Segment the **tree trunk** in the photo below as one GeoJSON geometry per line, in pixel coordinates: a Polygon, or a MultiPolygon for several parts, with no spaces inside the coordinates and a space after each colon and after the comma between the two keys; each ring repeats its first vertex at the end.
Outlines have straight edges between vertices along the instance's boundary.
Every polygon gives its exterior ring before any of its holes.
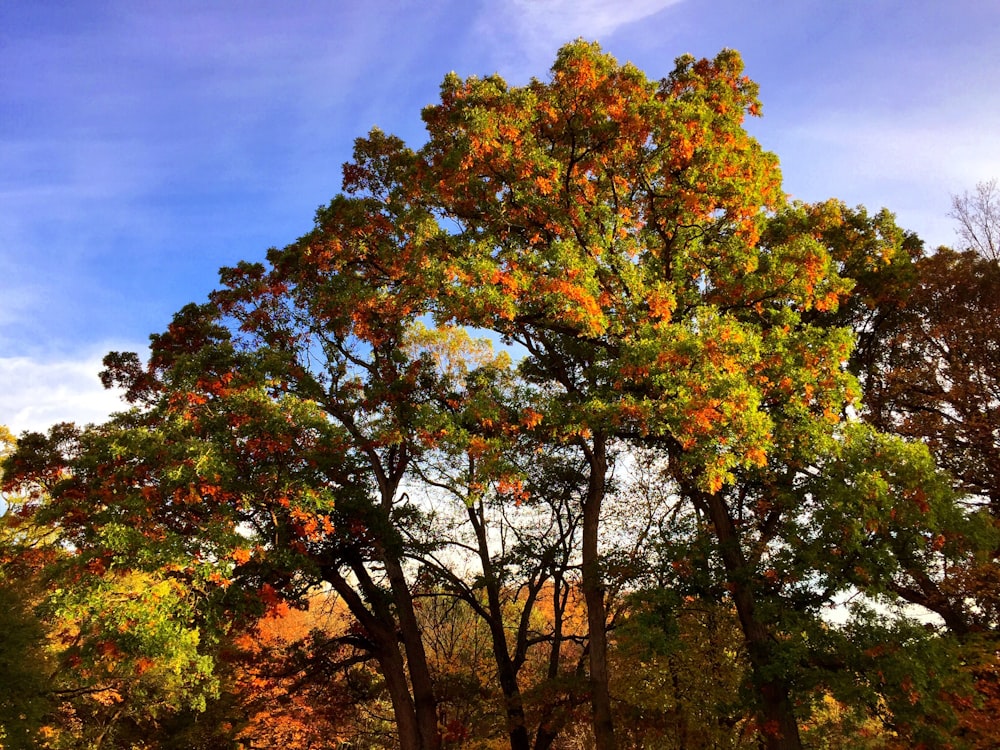
{"type": "Polygon", "coordinates": [[[604,497],[607,470],[606,437],[601,434],[595,434],[592,447],[584,446],[590,468],[587,494],[583,509],[582,588],[587,610],[589,645],[591,708],[596,750],[616,750],[617,746],[615,738],[609,687],[609,674],[607,656],[606,616],[603,581],[598,550],[601,505],[604,497]]]}
{"type": "Polygon", "coordinates": [[[381,522],[386,532],[384,538],[375,542],[376,550],[383,564],[390,586],[408,671],[413,700],[420,733],[422,750],[440,750],[441,746],[436,697],[419,624],[416,617],[411,590],[402,567],[402,546],[400,536],[391,518],[400,482],[409,459],[406,450],[391,454],[386,460],[387,465],[383,465],[376,456],[371,456],[372,466],[378,481],[380,496],[381,522]]]}
{"type": "Polygon", "coordinates": [[[558,736],[558,732],[543,725],[538,728],[532,750],[549,750],[558,736]]]}
{"type": "MultiPolygon", "coordinates": [[[[497,659],[498,675],[499,682],[504,696],[506,713],[508,734],[511,750],[530,750],[530,744],[523,704],[516,673],[511,660],[507,659],[497,659]]],[[[490,627],[495,653],[501,648],[506,652],[505,637],[502,625],[491,621],[490,627]]]]}
{"type": "MultiPolygon", "coordinates": [[[[561,648],[563,636],[564,600],[560,599],[564,585],[564,579],[561,572],[555,572],[552,583],[553,636],[550,648],[546,675],[548,680],[553,681],[558,678],[561,656],[561,648]]],[[[552,702],[542,708],[541,715],[535,735],[533,750],[549,750],[565,726],[568,711],[564,711],[557,715],[556,707],[552,702]]],[[[564,558],[562,570],[566,569],[568,560],[564,558]]]]}
{"type": "Polygon", "coordinates": [[[416,714],[420,732],[422,750],[440,750],[441,739],[438,727],[437,702],[420,630],[414,610],[412,596],[399,561],[387,553],[383,562],[389,579],[397,612],[401,637],[406,655],[416,714]]]}
{"type": "Polygon", "coordinates": [[[392,705],[401,750],[420,750],[424,747],[423,736],[407,681],[405,666],[394,638],[391,644],[380,643],[377,656],[380,667],[392,705]]]}
{"type": "MultiPolygon", "coordinates": [[[[376,602],[372,600],[374,612],[366,606],[365,601],[335,568],[327,568],[324,577],[343,599],[348,608],[367,633],[389,694],[396,726],[400,750],[422,750],[421,733],[413,700],[410,691],[405,665],[399,650],[394,623],[376,602]]],[[[363,584],[367,578],[359,574],[359,583],[363,584]]]]}
{"type": "Polygon", "coordinates": [[[477,538],[477,548],[488,598],[488,624],[491,635],[492,647],[500,685],[504,697],[508,734],[511,750],[530,750],[530,742],[516,668],[511,657],[504,627],[503,614],[499,586],[491,559],[485,521],[479,514],[482,505],[470,504],[467,511],[477,538]]]}
{"type": "Polygon", "coordinates": [[[747,646],[752,669],[753,679],[759,703],[758,718],[763,746],[768,750],[801,750],[802,746],[787,683],[781,678],[771,676],[774,664],[773,643],[767,628],[756,616],[756,603],[751,581],[754,573],[746,562],[736,527],[723,497],[717,493],[706,493],[695,490],[695,498],[707,509],[714,528],[720,554],[726,570],[727,578],[747,646]]]}

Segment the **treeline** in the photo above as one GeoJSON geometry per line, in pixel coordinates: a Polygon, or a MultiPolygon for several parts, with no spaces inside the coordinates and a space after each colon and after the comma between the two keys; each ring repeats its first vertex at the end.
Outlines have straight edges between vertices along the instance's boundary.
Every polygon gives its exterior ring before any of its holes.
{"type": "MultiPolygon", "coordinates": [[[[5,747],[90,748],[588,748],[988,748],[998,744],[998,395],[1000,272],[988,249],[928,253],[885,212],[786,201],[776,160],[745,132],[742,120],[759,112],[757,90],[732,50],[706,61],[682,56],[669,77],[656,81],[581,41],[560,50],[548,81],[513,87],[498,78],[445,78],[439,103],[423,111],[429,139],[418,150],[376,130],[358,141],[339,196],[317,212],[314,230],[260,262],[222,269],[220,288],[204,303],[186,306],[151,344],[150,358],[114,352],[105,359],[104,383],[124,390],[131,407],[103,424],[7,438],[2,570],[4,634],[0,695],[5,747]]],[[[955,203],[957,218],[974,230],[994,208],[988,183],[955,203]]]]}

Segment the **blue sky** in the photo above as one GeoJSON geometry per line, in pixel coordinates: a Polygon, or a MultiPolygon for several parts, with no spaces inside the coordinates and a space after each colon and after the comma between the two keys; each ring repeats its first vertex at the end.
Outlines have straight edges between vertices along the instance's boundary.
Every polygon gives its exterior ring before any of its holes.
{"type": "Polygon", "coordinates": [[[833,197],[874,209],[886,206],[931,246],[955,243],[949,196],[1000,174],[1000,4],[978,0],[548,0],[371,0],[367,2],[128,0],[85,1],[0,1],[0,422],[19,432],[61,420],[98,421],[118,404],[99,389],[100,357],[110,349],[141,349],[184,303],[201,300],[214,287],[219,266],[262,258],[268,247],[285,245],[310,229],[314,210],[334,195],[353,140],[376,125],[417,145],[423,140],[420,108],[434,101],[444,74],[481,75],[497,72],[514,84],[545,76],[559,45],[579,36],[598,41],[621,61],[630,60],[655,78],[668,74],[681,53],[710,56],[727,46],[741,51],[750,76],[760,84],[764,117],[749,128],[781,160],[786,192],[805,201],[833,197]]]}

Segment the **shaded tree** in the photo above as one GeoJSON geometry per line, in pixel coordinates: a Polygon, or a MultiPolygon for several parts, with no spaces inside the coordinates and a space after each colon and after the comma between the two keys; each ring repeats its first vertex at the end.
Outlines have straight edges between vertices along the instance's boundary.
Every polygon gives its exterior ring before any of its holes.
{"type": "Polygon", "coordinates": [[[1000,445],[994,432],[1000,413],[998,370],[1000,351],[1000,331],[996,327],[1000,302],[1000,270],[995,263],[971,251],[961,253],[944,248],[915,262],[916,281],[903,290],[904,306],[892,330],[883,332],[879,339],[885,358],[879,378],[871,382],[866,394],[866,403],[876,424],[908,437],[927,441],[939,462],[952,473],[965,493],[986,499],[994,515],[1000,515],[1000,445]]]}
{"type": "MultiPolygon", "coordinates": [[[[5,493],[0,500],[3,505],[0,517],[0,669],[0,746],[16,749],[36,747],[39,733],[54,705],[48,678],[54,667],[44,649],[48,631],[33,610],[42,598],[41,570],[53,555],[49,530],[35,526],[20,516],[18,497],[5,493]]],[[[0,460],[14,451],[16,441],[8,429],[0,424],[0,460]]]]}

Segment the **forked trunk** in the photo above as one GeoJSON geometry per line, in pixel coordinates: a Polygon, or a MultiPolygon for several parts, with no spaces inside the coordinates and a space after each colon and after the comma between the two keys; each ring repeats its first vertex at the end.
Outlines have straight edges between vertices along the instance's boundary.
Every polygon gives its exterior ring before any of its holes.
{"type": "Polygon", "coordinates": [[[415,710],[420,732],[422,750],[440,750],[441,738],[438,726],[437,702],[422,637],[413,606],[413,600],[401,566],[396,558],[386,555],[385,566],[392,590],[398,618],[400,634],[406,656],[415,710]]]}
{"type": "Polygon", "coordinates": [[[406,677],[405,667],[397,645],[393,644],[385,644],[378,655],[378,660],[393,710],[400,750],[423,750],[422,734],[406,677]]]}
{"type": "Polygon", "coordinates": [[[407,674],[406,666],[399,648],[395,625],[388,610],[378,602],[377,592],[373,590],[362,566],[358,564],[355,570],[360,586],[369,588],[366,592],[372,604],[371,608],[334,566],[325,570],[325,578],[343,599],[348,608],[367,633],[375,657],[384,680],[393,710],[400,750],[424,750],[424,745],[407,674]]]}

